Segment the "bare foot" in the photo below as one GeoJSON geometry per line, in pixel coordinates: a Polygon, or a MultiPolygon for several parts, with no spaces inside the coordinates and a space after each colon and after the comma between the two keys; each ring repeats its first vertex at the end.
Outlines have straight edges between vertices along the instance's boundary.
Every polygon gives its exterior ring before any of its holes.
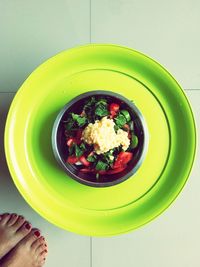
{"type": "Polygon", "coordinates": [[[23,239],[5,256],[0,264],[0,267],[40,267],[44,265],[47,253],[47,246],[44,237],[40,236],[40,232],[36,229],[32,229],[30,233],[23,239]]]}
{"type": "Polygon", "coordinates": [[[0,259],[5,255],[21,240],[31,231],[31,225],[27,222],[25,221],[24,217],[14,214],[2,214],[4,215],[0,215],[0,259]]]}

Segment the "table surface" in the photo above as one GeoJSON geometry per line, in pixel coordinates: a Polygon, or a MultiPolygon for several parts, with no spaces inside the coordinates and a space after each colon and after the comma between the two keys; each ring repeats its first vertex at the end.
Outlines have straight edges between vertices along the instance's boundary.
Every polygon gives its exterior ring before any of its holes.
{"type": "Polygon", "coordinates": [[[183,87],[191,103],[196,120],[198,133],[200,132],[200,31],[199,0],[165,1],[154,0],[150,1],[120,0],[75,0],[41,1],[9,0],[0,2],[0,126],[2,130],[0,134],[0,212],[16,212],[25,216],[34,226],[39,228],[46,237],[49,244],[49,253],[45,267],[52,267],[80,267],[121,267],[125,265],[129,267],[200,267],[199,255],[200,239],[200,196],[199,191],[200,185],[199,148],[198,144],[196,160],[190,177],[183,191],[169,209],[151,223],[133,232],[119,236],[106,238],[94,238],[77,235],[60,229],[49,223],[37,214],[24,200],[15,187],[8,171],[5,158],[3,144],[3,131],[8,110],[15,93],[26,78],[38,65],[51,56],[61,51],[78,45],[90,43],[114,43],[128,46],[147,54],[155,59],[168,69],[183,87]]]}

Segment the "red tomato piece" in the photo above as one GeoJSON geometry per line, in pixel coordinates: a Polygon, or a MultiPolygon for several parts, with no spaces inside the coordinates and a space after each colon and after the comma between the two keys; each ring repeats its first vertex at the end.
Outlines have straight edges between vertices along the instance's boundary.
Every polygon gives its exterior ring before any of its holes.
{"type": "Polygon", "coordinates": [[[131,152],[123,152],[123,151],[119,153],[117,157],[113,166],[113,169],[119,168],[124,166],[125,165],[132,159],[133,155],[131,152]]]}
{"type": "Polygon", "coordinates": [[[79,158],[75,156],[70,156],[67,158],[67,162],[73,164],[75,164],[78,160],[79,162],[79,158]]]}
{"type": "Polygon", "coordinates": [[[111,103],[109,107],[110,112],[113,111],[117,113],[118,112],[120,107],[119,104],[115,103],[111,103]]]}
{"type": "Polygon", "coordinates": [[[71,138],[68,139],[66,144],[68,144],[66,145],[70,147],[74,142],[75,144],[75,139],[71,137],[71,138]]]}
{"type": "Polygon", "coordinates": [[[90,163],[89,160],[88,162],[85,156],[83,154],[79,159],[81,163],[87,167],[91,164],[90,163]]]}
{"type": "Polygon", "coordinates": [[[112,169],[120,168],[124,166],[123,165],[122,162],[116,159],[112,167],[112,169]]]}
{"type": "Polygon", "coordinates": [[[112,118],[113,119],[117,114],[119,110],[120,106],[116,103],[111,103],[109,107],[110,114],[110,118],[112,118]]]}
{"type": "Polygon", "coordinates": [[[110,118],[113,119],[117,114],[115,111],[110,111],[110,118]]]}
{"type": "Polygon", "coordinates": [[[120,152],[119,156],[121,160],[122,160],[124,164],[126,164],[132,159],[133,155],[133,153],[129,152],[120,152]]]}
{"type": "Polygon", "coordinates": [[[106,174],[111,175],[111,174],[115,174],[121,172],[126,169],[127,165],[122,166],[124,167],[120,167],[110,170],[108,170],[106,174]]]}

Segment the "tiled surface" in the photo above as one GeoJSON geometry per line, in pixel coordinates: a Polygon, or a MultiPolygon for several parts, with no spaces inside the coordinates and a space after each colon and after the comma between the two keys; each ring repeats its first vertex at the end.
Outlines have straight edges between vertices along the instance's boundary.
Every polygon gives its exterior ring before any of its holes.
{"type": "Polygon", "coordinates": [[[61,0],[57,1],[39,0],[30,1],[20,0],[15,1],[11,0],[4,1],[0,1],[0,58],[1,62],[0,67],[0,92],[15,92],[30,73],[40,64],[48,58],[61,51],[74,46],[87,43],[89,42],[89,0],[61,0]]]}
{"type": "Polygon", "coordinates": [[[199,51],[200,43],[200,15],[199,17],[200,4],[200,0],[170,0],[166,1],[154,0],[149,1],[143,0],[138,1],[134,0],[92,0],[92,42],[102,43],[103,42],[120,44],[134,48],[147,54],[157,60],[166,67],[174,75],[184,88],[200,88],[200,55],[199,51]]]}
{"type": "MultiPolygon", "coordinates": [[[[200,18],[199,14],[200,4],[198,0],[153,1],[117,0],[77,0],[41,1],[9,0],[0,2],[0,92],[8,93],[0,93],[0,161],[0,212],[7,211],[21,213],[35,226],[41,229],[46,237],[49,244],[49,255],[45,267],[66,266],[75,267],[165,267],[200,267],[199,253],[200,241],[200,212],[200,196],[199,151],[191,176],[182,193],[171,207],[157,219],[144,227],[132,233],[120,236],[108,238],[93,238],[91,247],[91,238],[76,235],[60,229],[47,222],[29,207],[18,192],[12,181],[6,166],[3,147],[3,128],[10,102],[14,95],[8,92],[15,92],[30,72],[43,61],[62,50],[91,41],[97,43],[115,43],[125,45],[142,51],[160,62],[173,74],[182,85],[184,89],[200,89],[200,55],[199,51],[200,43],[200,18]]],[[[187,90],[186,92],[192,104],[196,117],[199,134],[200,130],[200,90],[187,90]]]]}
{"type": "MultiPolygon", "coordinates": [[[[107,238],[93,238],[93,267],[109,267],[111,266],[120,267],[124,266],[129,267],[199,267],[200,265],[199,251],[200,245],[200,196],[199,192],[200,184],[200,174],[199,170],[200,152],[200,145],[198,145],[198,150],[195,164],[191,175],[183,191],[169,209],[156,219],[149,224],[131,233],[120,236],[107,238]]],[[[198,130],[200,134],[200,90],[185,91],[186,92],[191,102],[196,118],[198,130]]]]}
{"type": "Polygon", "coordinates": [[[4,154],[3,141],[3,131],[6,118],[7,111],[14,94],[10,93],[0,93],[0,129],[2,129],[0,132],[0,213],[5,212],[15,212],[24,216],[31,222],[34,227],[38,227],[42,232],[47,240],[48,244],[48,249],[49,253],[47,258],[46,267],[56,267],[54,266],[63,267],[90,267],[90,238],[88,237],[81,236],[62,230],[48,222],[37,214],[24,200],[17,190],[9,174],[6,163],[4,154]]]}

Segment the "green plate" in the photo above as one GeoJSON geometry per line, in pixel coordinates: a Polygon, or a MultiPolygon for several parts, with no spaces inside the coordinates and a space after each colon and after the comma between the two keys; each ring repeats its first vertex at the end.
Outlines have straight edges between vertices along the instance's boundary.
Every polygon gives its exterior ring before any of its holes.
{"type": "Polygon", "coordinates": [[[196,144],[196,133],[194,120],[190,105],[183,91],[171,75],[160,65],[145,55],[131,49],[114,45],[100,44],[92,44],[67,50],[53,57],[37,68],[28,78],[17,93],[11,105],[7,119],[5,133],[5,148],[8,165],[15,184],[27,202],[43,217],[61,228],[84,235],[97,236],[106,236],[120,234],[137,228],[153,219],[166,209],[177,196],[183,187],[189,175],[194,159],[196,144]],[[103,188],[95,188],[81,184],[67,176],[57,163],[54,157],[51,144],[51,134],[54,121],[61,108],[70,100],[80,94],[92,90],[106,90],[116,92],[132,100],[143,114],[149,131],[149,144],[146,158],[136,174],[124,182],[115,186],[103,188]]]}

